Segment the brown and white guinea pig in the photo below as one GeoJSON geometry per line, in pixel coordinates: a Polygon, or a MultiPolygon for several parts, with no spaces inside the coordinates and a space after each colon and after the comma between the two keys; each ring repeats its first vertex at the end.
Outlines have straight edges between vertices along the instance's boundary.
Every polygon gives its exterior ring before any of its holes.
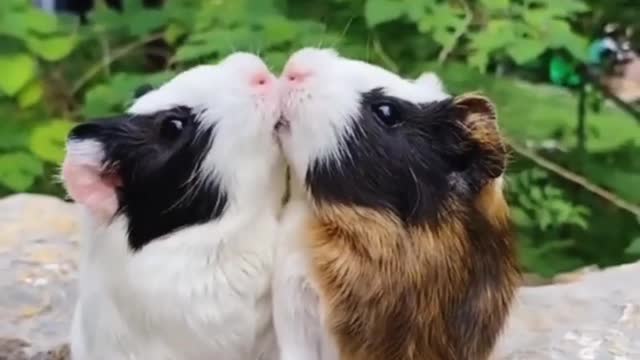
{"type": "Polygon", "coordinates": [[[297,189],[283,216],[284,239],[278,248],[274,282],[274,320],[282,359],[403,360],[487,360],[506,319],[519,278],[514,243],[510,233],[507,205],[503,197],[502,181],[507,155],[498,128],[494,106],[485,98],[474,95],[451,97],[444,92],[440,83],[426,77],[412,82],[371,64],[344,58],[332,50],[305,48],[291,55],[280,78],[283,119],[278,124],[279,137],[297,189]]]}
{"type": "Polygon", "coordinates": [[[284,190],[284,163],[273,129],[280,113],[276,79],[257,56],[237,52],[215,65],[202,65],[183,72],[162,86],[143,95],[124,114],[79,125],[70,134],[62,173],[64,182],[71,197],[85,208],[93,223],[88,229],[80,270],[79,297],[72,325],[71,346],[73,360],[165,359],[180,360],[224,359],[228,360],[277,359],[271,312],[270,286],[278,215],[284,190]]]}

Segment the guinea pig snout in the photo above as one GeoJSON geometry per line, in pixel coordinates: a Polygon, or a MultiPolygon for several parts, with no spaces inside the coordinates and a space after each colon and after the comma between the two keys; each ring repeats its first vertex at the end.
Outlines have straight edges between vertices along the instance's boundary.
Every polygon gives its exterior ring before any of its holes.
{"type": "Polygon", "coordinates": [[[113,169],[105,166],[105,158],[104,147],[102,143],[87,135],[96,131],[92,124],[84,124],[77,127],[71,132],[67,145],[67,152],[62,167],[62,179],[69,196],[76,202],[85,205],[97,218],[108,218],[114,214],[117,208],[117,202],[115,189],[121,185],[120,178],[113,169]]]}
{"type": "Polygon", "coordinates": [[[304,84],[312,74],[312,71],[310,70],[298,67],[293,67],[286,70],[284,74],[284,78],[285,82],[289,85],[297,85],[304,84]]]}
{"type": "Polygon", "coordinates": [[[68,135],[66,150],[67,150],[65,163],[71,162],[88,166],[100,167],[104,160],[104,145],[100,139],[101,139],[105,130],[105,124],[97,122],[89,122],[75,126],[68,135]]]}
{"type": "Polygon", "coordinates": [[[273,74],[272,74],[267,71],[261,71],[256,73],[251,77],[250,84],[254,89],[260,92],[268,92],[275,91],[275,86],[276,80],[273,74]]]}

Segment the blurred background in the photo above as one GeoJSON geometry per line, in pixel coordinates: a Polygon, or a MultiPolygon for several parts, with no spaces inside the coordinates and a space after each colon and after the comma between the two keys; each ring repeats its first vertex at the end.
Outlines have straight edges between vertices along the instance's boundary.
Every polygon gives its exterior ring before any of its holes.
{"type": "Polygon", "coordinates": [[[521,260],[526,270],[547,277],[589,265],[607,266],[640,259],[640,55],[640,2],[634,0],[251,0],[0,0],[0,196],[23,192],[65,196],[55,177],[64,154],[65,136],[73,125],[88,118],[124,111],[141,86],[158,85],[182,70],[199,63],[214,62],[237,49],[259,53],[276,73],[292,51],[304,46],[335,47],[344,55],[375,63],[411,79],[426,71],[436,71],[450,92],[481,91],[497,102],[501,124],[513,152],[507,186],[521,249],[521,260]]]}

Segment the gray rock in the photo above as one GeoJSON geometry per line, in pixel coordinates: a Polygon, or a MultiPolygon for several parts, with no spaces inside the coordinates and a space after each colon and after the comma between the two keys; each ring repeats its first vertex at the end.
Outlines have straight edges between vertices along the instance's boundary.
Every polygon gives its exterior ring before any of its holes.
{"type": "MultiPolygon", "coordinates": [[[[60,345],[68,342],[68,333],[75,294],[75,277],[80,225],[78,207],[55,198],[35,195],[14,195],[0,200],[0,360],[60,360],[68,358],[68,348],[60,345]]],[[[494,360],[592,360],[640,360],[640,263],[599,270],[582,271],[561,277],[561,284],[521,288],[516,305],[494,355],[494,360]]]]}
{"type": "Polygon", "coordinates": [[[640,262],[611,268],[598,272],[585,272],[570,283],[535,287],[531,288],[525,287],[521,289],[511,317],[496,351],[495,360],[539,360],[572,359],[589,360],[594,359],[629,360],[640,359],[640,262]]]}
{"type": "Polygon", "coordinates": [[[27,356],[24,349],[30,346],[28,342],[20,339],[10,338],[0,339],[0,360],[26,360],[27,356]]]}
{"type": "Polygon", "coordinates": [[[31,356],[40,351],[45,351],[67,341],[68,330],[76,291],[75,286],[76,262],[78,255],[79,228],[77,208],[73,205],[52,197],[22,194],[8,197],[0,201],[0,338],[5,338],[0,344],[0,358],[9,351],[1,348],[11,345],[11,339],[22,339],[29,342],[30,346],[24,345],[22,349],[26,355],[31,356]]]}

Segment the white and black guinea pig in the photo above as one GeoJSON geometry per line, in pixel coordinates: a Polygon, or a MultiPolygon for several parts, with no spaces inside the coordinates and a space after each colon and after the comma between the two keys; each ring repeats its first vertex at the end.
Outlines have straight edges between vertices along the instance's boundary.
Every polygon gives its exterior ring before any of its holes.
{"type": "Polygon", "coordinates": [[[447,96],[436,77],[407,80],[374,65],[341,57],[333,50],[308,48],[291,55],[280,78],[283,119],[278,124],[279,137],[299,190],[285,210],[283,221],[284,240],[277,250],[278,261],[274,278],[274,320],[282,359],[401,360],[483,360],[489,357],[509,311],[519,275],[502,186],[507,154],[498,129],[494,106],[488,99],[475,95],[447,96]]]}
{"type": "Polygon", "coordinates": [[[217,359],[234,360],[277,359],[271,312],[270,285],[278,215],[284,191],[284,164],[273,130],[280,113],[276,79],[257,56],[237,52],[215,65],[202,65],[183,72],[162,86],[143,95],[124,114],[79,125],[70,134],[62,174],[65,185],[71,197],[86,208],[93,223],[88,230],[80,267],[79,297],[72,325],[71,345],[73,360],[190,360],[217,359]]]}

